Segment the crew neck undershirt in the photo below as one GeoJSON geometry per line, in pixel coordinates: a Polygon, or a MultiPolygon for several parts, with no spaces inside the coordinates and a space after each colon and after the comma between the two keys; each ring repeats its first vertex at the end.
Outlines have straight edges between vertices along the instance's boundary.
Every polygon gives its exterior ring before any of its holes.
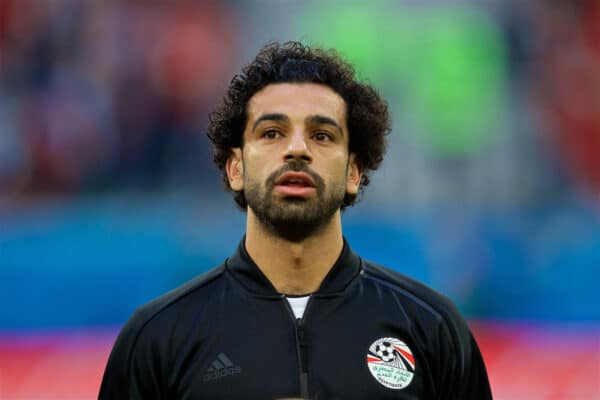
{"type": "Polygon", "coordinates": [[[307,304],[310,297],[310,294],[305,296],[285,296],[290,305],[294,314],[297,319],[302,319],[307,304]]]}

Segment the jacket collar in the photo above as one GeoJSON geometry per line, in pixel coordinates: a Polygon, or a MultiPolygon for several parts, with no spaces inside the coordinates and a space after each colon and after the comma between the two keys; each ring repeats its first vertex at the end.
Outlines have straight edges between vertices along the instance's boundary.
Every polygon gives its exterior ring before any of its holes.
{"type": "MultiPolygon", "coordinates": [[[[249,255],[245,247],[245,236],[241,241],[235,253],[225,261],[226,269],[251,293],[263,296],[269,296],[279,297],[281,296],[267,278],[258,267],[249,255]]],[[[345,237],[344,239],[343,248],[337,260],[331,269],[325,277],[320,287],[315,294],[318,295],[334,295],[343,291],[354,278],[360,273],[361,259],[350,248],[345,237]]]]}

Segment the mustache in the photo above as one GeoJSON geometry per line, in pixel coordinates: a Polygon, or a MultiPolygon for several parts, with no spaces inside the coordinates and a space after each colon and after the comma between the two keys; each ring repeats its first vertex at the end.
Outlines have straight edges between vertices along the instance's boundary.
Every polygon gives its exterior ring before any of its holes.
{"type": "Polygon", "coordinates": [[[273,188],[277,179],[282,175],[287,172],[301,172],[305,173],[310,176],[313,180],[317,189],[324,188],[324,181],[322,177],[307,166],[306,163],[299,161],[291,161],[279,168],[271,174],[269,176],[267,179],[267,185],[269,188],[273,188]]]}

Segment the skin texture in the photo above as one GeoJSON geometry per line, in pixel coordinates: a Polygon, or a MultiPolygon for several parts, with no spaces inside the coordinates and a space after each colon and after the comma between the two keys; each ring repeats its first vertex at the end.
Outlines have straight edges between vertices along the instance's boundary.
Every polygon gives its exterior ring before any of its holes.
{"type": "Polygon", "coordinates": [[[354,155],[348,151],[349,136],[346,120],[346,104],[340,96],[327,86],[310,83],[280,83],[269,85],[256,93],[248,103],[243,148],[233,148],[226,167],[230,187],[236,191],[244,191],[248,204],[246,250],[279,293],[299,295],[315,292],[341,252],[343,245],[340,209],[345,193],[357,194],[362,174],[354,155]],[[293,171],[304,171],[315,183],[314,189],[290,194],[284,190],[279,190],[275,183],[282,173],[293,171]]]}

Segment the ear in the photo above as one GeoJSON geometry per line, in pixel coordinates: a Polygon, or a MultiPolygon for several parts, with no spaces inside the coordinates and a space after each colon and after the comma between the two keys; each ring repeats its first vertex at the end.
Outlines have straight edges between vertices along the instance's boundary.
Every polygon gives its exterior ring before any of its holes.
{"type": "Polygon", "coordinates": [[[226,171],[229,183],[232,190],[237,192],[243,190],[243,176],[244,178],[243,163],[242,152],[241,148],[232,148],[231,153],[227,161],[226,166],[226,171]]]}
{"type": "Polygon", "coordinates": [[[350,153],[349,158],[347,171],[346,190],[347,194],[356,195],[359,189],[362,176],[362,169],[356,157],[356,153],[350,153]]]}

